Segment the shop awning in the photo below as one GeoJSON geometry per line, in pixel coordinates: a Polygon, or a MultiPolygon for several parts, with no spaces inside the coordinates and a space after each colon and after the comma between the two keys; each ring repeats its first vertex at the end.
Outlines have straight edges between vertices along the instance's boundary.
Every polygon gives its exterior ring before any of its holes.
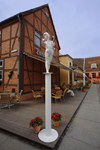
{"type": "MultiPolygon", "coordinates": [[[[67,70],[74,71],[68,67],[60,62],[59,63],[55,61],[52,60],[51,65],[52,65],[59,68],[67,70]]],[[[27,56],[40,61],[45,63],[45,58],[40,56],[30,54],[26,52],[23,52],[23,54],[27,56]]]]}

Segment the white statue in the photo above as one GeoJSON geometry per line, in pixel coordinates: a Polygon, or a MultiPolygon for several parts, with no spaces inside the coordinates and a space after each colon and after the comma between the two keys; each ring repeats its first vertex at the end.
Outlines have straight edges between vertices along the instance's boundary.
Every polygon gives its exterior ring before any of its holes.
{"type": "Polygon", "coordinates": [[[46,31],[43,35],[44,39],[42,39],[42,43],[45,44],[46,49],[45,52],[45,64],[46,72],[49,73],[50,66],[51,60],[52,62],[53,53],[53,49],[55,44],[54,41],[54,37],[53,35],[53,40],[51,40],[53,41],[49,40],[50,36],[46,31]]]}

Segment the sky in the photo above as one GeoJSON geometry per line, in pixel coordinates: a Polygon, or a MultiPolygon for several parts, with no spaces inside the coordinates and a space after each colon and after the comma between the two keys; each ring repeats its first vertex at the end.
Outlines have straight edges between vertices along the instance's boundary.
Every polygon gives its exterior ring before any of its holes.
{"type": "Polygon", "coordinates": [[[52,17],[59,42],[61,48],[60,53],[64,55],[68,54],[73,58],[84,58],[91,57],[100,56],[100,0],[0,0],[0,22],[18,13],[38,7],[45,4],[48,4],[49,6],[52,17]]]}

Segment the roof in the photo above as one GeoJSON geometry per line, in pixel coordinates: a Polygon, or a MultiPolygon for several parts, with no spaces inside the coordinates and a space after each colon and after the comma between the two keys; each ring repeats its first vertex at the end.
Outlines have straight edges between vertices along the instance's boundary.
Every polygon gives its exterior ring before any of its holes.
{"type": "Polygon", "coordinates": [[[86,62],[85,68],[86,72],[87,72],[91,71],[89,72],[94,71],[100,71],[100,56],[96,56],[98,57],[90,57],[85,59],[85,64],[86,62]],[[91,69],[91,64],[92,64],[95,63],[97,64],[97,68],[93,69],[92,67],[91,69]]]}
{"type": "Polygon", "coordinates": [[[47,3],[46,5],[41,5],[43,6],[38,7],[25,11],[19,13],[4,20],[0,22],[0,25],[9,20],[12,19],[16,18],[18,15],[27,15],[38,10],[42,9],[46,7],[49,7],[47,3]]]}
{"type": "Polygon", "coordinates": [[[63,54],[59,55],[59,57],[67,57],[65,56],[72,58],[70,59],[74,59],[68,54],[62,55],[63,54]]]}
{"type": "MultiPolygon", "coordinates": [[[[97,57],[91,57],[85,58],[85,68],[86,72],[88,72],[91,71],[89,72],[93,71],[100,71],[100,56],[95,56],[97,57]],[[92,64],[95,63],[97,64],[97,68],[94,70],[91,68],[91,64],[92,64]]],[[[79,67],[83,69],[83,66],[84,58],[75,58],[77,59],[74,58],[73,60],[74,64],[75,64],[79,67]]]]}
{"type": "Polygon", "coordinates": [[[6,19],[1,22],[0,21],[0,26],[2,26],[8,23],[13,20],[14,22],[14,20],[18,21],[18,14],[21,18],[21,16],[24,16],[37,11],[42,9],[46,7],[48,8],[51,20],[54,28],[55,34],[59,47],[59,49],[61,49],[59,43],[58,39],[55,28],[52,17],[49,6],[50,5],[46,4],[44,5],[43,5],[39,7],[34,8],[23,12],[21,12],[13,16],[11,16],[11,17],[6,19]]]}
{"type": "Polygon", "coordinates": [[[82,58],[77,58],[75,59],[74,57],[73,62],[75,64],[82,69],[83,69],[83,65],[84,59],[82,58]]]}

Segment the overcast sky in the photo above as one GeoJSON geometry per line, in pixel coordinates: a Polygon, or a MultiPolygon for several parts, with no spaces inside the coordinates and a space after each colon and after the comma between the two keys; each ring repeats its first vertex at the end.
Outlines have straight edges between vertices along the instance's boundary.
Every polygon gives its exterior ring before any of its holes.
{"type": "Polygon", "coordinates": [[[71,57],[76,58],[82,58],[87,57],[100,56],[100,0],[0,0],[0,21],[2,21],[20,12],[28,10],[45,4],[49,4],[50,9],[53,20],[57,34],[61,49],[60,52],[62,54],[69,54],[71,57]]]}

